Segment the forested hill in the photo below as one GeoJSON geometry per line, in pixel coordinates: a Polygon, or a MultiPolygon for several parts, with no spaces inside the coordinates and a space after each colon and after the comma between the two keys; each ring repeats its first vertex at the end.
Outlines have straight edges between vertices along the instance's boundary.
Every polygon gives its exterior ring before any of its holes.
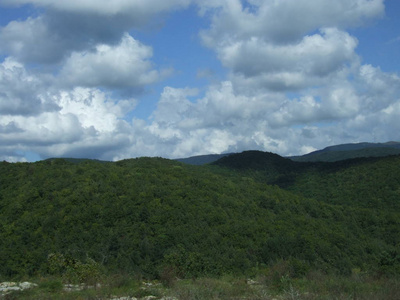
{"type": "Polygon", "coordinates": [[[255,151],[243,151],[245,152],[230,155],[225,157],[221,158],[213,163],[215,165],[226,167],[233,169],[244,170],[251,170],[264,171],[268,173],[280,174],[297,169],[298,166],[306,166],[307,164],[302,163],[293,161],[287,158],[282,157],[277,154],[269,152],[255,151]]]}
{"type": "Polygon", "coordinates": [[[56,271],[49,267],[49,254],[63,255],[72,262],[96,261],[108,273],[133,273],[148,277],[158,277],[163,270],[173,270],[178,277],[231,274],[248,274],[282,260],[290,266],[291,276],[301,276],[312,269],[349,274],[352,268],[390,275],[397,274],[400,268],[399,243],[400,212],[397,205],[389,205],[388,201],[398,201],[399,182],[393,172],[398,171],[399,157],[390,158],[321,169],[318,164],[303,168],[303,164],[290,161],[273,154],[251,152],[235,157],[235,168],[226,164],[227,157],[219,161],[219,165],[193,166],[162,158],[142,158],[111,162],[100,162],[88,160],[71,162],[63,159],[55,159],[33,163],[0,163],[0,280],[27,276],[51,274],[56,271]],[[335,188],[327,195],[325,183],[343,184],[349,179],[338,180],[341,175],[355,180],[344,189],[346,197],[335,195],[335,188]],[[359,191],[373,195],[370,199],[372,206],[360,204],[359,191]],[[283,188],[269,183],[284,178],[292,180],[283,188]],[[376,184],[361,186],[373,172],[376,184]],[[389,184],[378,186],[384,178],[389,184]],[[381,195],[395,198],[382,199],[381,195]]]}
{"type": "Polygon", "coordinates": [[[356,206],[387,209],[400,209],[400,155],[381,157],[358,158],[331,162],[295,162],[272,153],[257,151],[247,151],[242,153],[229,156],[218,160],[213,164],[232,170],[239,170],[248,176],[267,184],[275,184],[291,192],[332,204],[339,204],[349,206],[356,206]]]}

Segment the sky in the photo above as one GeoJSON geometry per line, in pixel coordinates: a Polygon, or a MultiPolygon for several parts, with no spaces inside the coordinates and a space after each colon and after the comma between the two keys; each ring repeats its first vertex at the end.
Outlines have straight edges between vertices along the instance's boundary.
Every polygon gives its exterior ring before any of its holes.
{"type": "Polygon", "coordinates": [[[346,143],[400,141],[400,0],[96,0],[0,0],[0,160],[15,162],[33,161],[54,157],[90,158],[104,160],[118,160],[143,156],[175,158],[251,150],[274,152],[283,156],[303,154],[332,145],[346,143]]]}

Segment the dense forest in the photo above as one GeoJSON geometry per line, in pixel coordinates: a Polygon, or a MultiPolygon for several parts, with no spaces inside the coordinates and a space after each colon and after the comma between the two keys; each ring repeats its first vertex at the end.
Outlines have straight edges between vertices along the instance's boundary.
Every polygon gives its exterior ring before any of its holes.
{"type": "Polygon", "coordinates": [[[161,158],[141,158],[110,162],[87,160],[50,159],[33,163],[0,163],[0,280],[67,272],[70,267],[79,264],[86,266],[94,265],[106,273],[134,273],[149,278],[159,278],[166,270],[182,278],[195,278],[201,276],[219,276],[225,274],[254,274],[279,262],[284,262],[291,276],[299,278],[311,270],[319,270],[326,273],[349,274],[355,269],[381,276],[397,276],[400,271],[400,155],[380,158],[362,158],[332,162],[295,162],[271,153],[249,151],[224,157],[212,164],[196,166],[161,158]]]}

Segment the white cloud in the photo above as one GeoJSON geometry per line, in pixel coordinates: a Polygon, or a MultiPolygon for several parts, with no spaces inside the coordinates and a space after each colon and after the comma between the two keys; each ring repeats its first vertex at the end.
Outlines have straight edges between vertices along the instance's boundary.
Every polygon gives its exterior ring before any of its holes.
{"type": "MultiPolygon", "coordinates": [[[[270,1],[252,0],[244,1],[234,0],[196,1],[203,17],[210,20],[210,27],[200,33],[201,41],[213,50],[229,74],[225,81],[211,84],[203,89],[165,85],[155,109],[148,120],[132,118],[137,101],[130,96],[120,97],[137,88],[141,90],[165,77],[169,70],[159,70],[152,62],[152,47],[144,44],[127,33],[132,27],[139,28],[156,14],[189,5],[190,0],[155,1],[74,1],[27,0],[5,1],[0,0],[0,4],[20,4],[29,3],[45,8],[45,13],[35,18],[11,22],[0,30],[0,52],[8,57],[0,65],[0,159],[23,160],[23,151],[34,151],[43,157],[54,156],[90,157],[110,160],[139,156],[181,157],[211,153],[231,152],[253,149],[271,151],[284,155],[299,154],[343,142],[396,140],[400,129],[398,119],[400,111],[400,79],[398,75],[386,73],[371,65],[361,65],[361,60],[357,54],[357,39],[345,31],[350,27],[362,25],[382,15],[384,7],[382,0],[292,0],[270,1]],[[40,64],[38,69],[30,68],[31,63],[40,64]]],[[[200,76],[211,76],[205,63],[200,76]]]]}
{"type": "Polygon", "coordinates": [[[314,76],[323,76],[334,71],[344,63],[350,60],[354,54],[354,50],[357,45],[357,41],[346,33],[333,28],[325,28],[320,30],[320,33],[309,36],[305,36],[300,42],[295,44],[279,45],[268,44],[257,38],[252,38],[246,41],[241,41],[221,49],[219,53],[222,62],[235,72],[239,72],[249,76],[253,76],[265,71],[271,73],[280,72],[285,70],[305,73],[314,76]]]}
{"type": "Polygon", "coordinates": [[[325,28],[320,30],[320,34],[315,34],[311,36],[305,36],[298,44],[276,45],[267,43],[257,38],[252,38],[246,41],[238,41],[216,50],[223,64],[231,70],[233,79],[244,86],[248,86],[249,89],[256,88],[267,88],[277,90],[299,89],[309,86],[313,86],[321,84],[333,73],[340,71],[358,59],[354,51],[357,45],[357,40],[346,33],[333,28],[325,28]]]}
{"type": "Polygon", "coordinates": [[[76,88],[71,91],[62,91],[58,97],[57,102],[62,109],[60,110],[60,114],[65,115],[72,115],[76,116],[80,125],[84,128],[92,128],[98,132],[114,132],[117,128],[120,121],[129,111],[133,110],[136,104],[136,100],[121,100],[117,102],[107,98],[105,94],[97,89],[81,88],[76,88]]]}
{"type": "Polygon", "coordinates": [[[42,17],[35,18],[29,18],[24,21],[11,21],[6,27],[0,28],[0,53],[6,54],[10,54],[14,57],[23,62],[27,61],[28,62],[34,61],[41,62],[53,62],[60,59],[64,50],[63,49],[63,43],[55,36],[50,34],[48,29],[44,23],[42,17]]]}
{"type": "Polygon", "coordinates": [[[187,89],[166,88],[161,96],[158,108],[153,114],[153,119],[151,125],[145,125],[141,133],[153,147],[150,154],[173,157],[182,157],[199,154],[238,151],[249,149],[257,149],[275,152],[285,155],[302,154],[329,145],[348,142],[397,140],[399,126],[397,120],[400,107],[400,78],[394,74],[386,74],[370,66],[360,66],[352,69],[354,80],[349,80],[346,76],[338,77],[328,85],[302,91],[297,98],[289,98],[283,93],[264,91],[258,91],[257,95],[247,95],[235,92],[234,84],[228,81],[210,87],[204,96],[192,102],[188,99],[194,95],[187,89]],[[368,84],[369,80],[377,84],[368,84]]]}
{"type": "Polygon", "coordinates": [[[151,61],[149,60],[152,56],[152,51],[151,47],[145,46],[133,38],[129,34],[125,34],[121,40],[120,44],[113,46],[102,44],[96,46],[94,51],[74,52],[66,61],[61,71],[59,81],[66,82],[74,86],[80,85],[81,86],[95,87],[100,86],[111,88],[140,87],[156,82],[169,73],[169,71],[165,70],[161,72],[154,70],[151,61]]]}
{"type": "Polygon", "coordinates": [[[102,92],[96,89],[76,88],[71,91],[61,91],[50,96],[60,109],[59,111],[51,111],[29,116],[17,115],[19,116],[3,115],[0,121],[0,138],[2,142],[0,146],[0,152],[6,148],[14,147],[16,149],[35,151],[43,157],[54,156],[82,156],[102,158],[113,158],[109,153],[125,146],[130,142],[130,125],[121,118],[135,107],[136,100],[124,100],[116,101],[109,98],[102,92]]]}
{"type": "Polygon", "coordinates": [[[258,37],[275,44],[298,42],[305,35],[317,29],[325,27],[333,27],[346,28],[363,24],[370,19],[383,16],[384,12],[384,5],[383,0],[339,0],[335,1],[325,0],[295,0],[273,1],[250,1],[231,0],[227,1],[199,1],[203,12],[209,11],[213,14],[212,23],[209,30],[201,33],[206,44],[213,48],[225,43],[231,39],[240,40],[252,37],[258,37]]]}
{"type": "Polygon", "coordinates": [[[147,18],[149,14],[154,14],[175,8],[187,6],[192,0],[111,0],[113,1],[105,0],[71,0],[65,1],[43,0],[0,0],[0,4],[7,5],[12,5],[33,4],[39,6],[65,11],[89,13],[96,13],[105,15],[128,14],[126,13],[132,14],[135,16],[145,15],[147,18]]]}
{"type": "Polygon", "coordinates": [[[169,87],[165,88],[157,108],[153,114],[152,123],[144,128],[142,135],[149,137],[148,141],[160,146],[152,148],[152,155],[163,155],[167,152],[169,157],[182,157],[190,155],[236,151],[255,148],[260,149],[271,143],[277,150],[278,141],[274,138],[267,137],[261,133],[268,128],[269,113],[278,108],[279,101],[283,100],[283,96],[272,93],[267,93],[254,98],[242,95],[236,95],[231,82],[227,81],[209,88],[204,97],[192,102],[187,98],[195,95],[196,91],[189,89],[176,89],[169,87]]]}
{"type": "Polygon", "coordinates": [[[80,51],[84,49],[92,50],[93,44],[100,42],[114,43],[121,38],[121,32],[122,28],[116,24],[112,27],[112,23],[107,20],[101,22],[100,18],[95,16],[72,15],[68,17],[62,14],[52,13],[48,13],[35,18],[30,17],[25,20],[13,21],[4,27],[0,28],[0,54],[9,55],[23,63],[50,64],[56,64],[61,62],[64,57],[74,51],[80,51]],[[106,29],[107,26],[113,29],[106,29]],[[92,26],[97,23],[98,25],[92,26]]]}
{"type": "Polygon", "coordinates": [[[0,65],[0,116],[5,115],[36,115],[46,111],[56,111],[60,108],[56,104],[51,101],[43,91],[43,84],[41,79],[31,74],[25,69],[23,65],[8,57],[0,65]]]}
{"type": "Polygon", "coordinates": [[[176,89],[169,87],[165,87],[157,106],[157,110],[152,113],[152,119],[155,119],[158,123],[162,123],[166,125],[179,123],[183,121],[185,116],[195,107],[186,97],[195,96],[199,93],[197,89],[191,89],[187,88],[181,89],[176,89]]]}
{"type": "Polygon", "coordinates": [[[153,18],[158,14],[172,10],[185,7],[192,1],[188,0],[137,0],[133,1],[121,0],[105,1],[79,0],[58,1],[46,0],[0,0],[0,5],[10,5],[15,6],[25,4],[33,4],[41,8],[47,8],[36,18],[30,17],[25,20],[12,21],[4,27],[0,28],[0,54],[11,55],[21,62],[47,64],[54,64],[59,63],[72,52],[91,51],[99,44],[117,45],[124,33],[134,28],[140,28],[149,23],[161,23],[161,19],[153,18]]]}
{"type": "Polygon", "coordinates": [[[400,79],[398,74],[382,72],[379,67],[374,67],[370,65],[362,65],[357,75],[357,81],[359,88],[368,91],[368,93],[365,93],[364,102],[365,109],[369,111],[373,111],[380,110],[384,108],[393,103],[393,101],[399,101],[400,85],[400,79]]]}
{"type": "Polygon", "coordinates": [[[344,69],[358,63],[358,57],[355,52],[358,43],[356,38],[344,31],[348,27],[360,25],[371,19],[382,16],[384,11],[383,0],[369,1],[365,0],[315,1],[304,0],[296,1],[292,0],[278,1],[250,1],[244,2],[235,0],[213,2],[208,0],[200,5],[204,12],[211,14],[211,27],[207,30],[203,30],[200,35],[204,43],[215,51],[222,64],[231,71],[230,80],[234,82],[236,90],[253,91],[260,88],[285,91],[301,89],[325,84],[331,81],[333,76],[340,76],[344,69]]]}
{"type": "MultiPolygon", "coordinates": [[[[298,154],[337,143],[371,140],[371,135],[376,135],[389,140],[394,138],[398,131],[397,118],[400,100],[392,97],[395,90],[384,96],[386,105],[381,105],[381,110],[374,112],[367,108],[370,102],[361,102],[368,94],[374,94],[375,87],[371,86],[369,90],[357,90],[351,85],[335,85],[314,90],[314,96],[306,95],[292,99],[286,98],[283,93],[265,92],[252,97],[235,93],[233,83],[228,81],[210,87],[204,96],[194,100],[189,100],[197,95],[197,90],[188,88],[180,89],[166,87],[154,112],[150,123],[136,119],[130,124],[122,120],[126,113],[135,106],[135,101],[126,100],[117,102],[98,90],[86,88],[76,88],[70,92],[65,91],[52,97],[61,109],[59,112],[49,112],[36,116],[26,117],[22,116],[2,118],[0,134],[2,141],[9,145],[25,144],[28,149],[33,149],[43,156],[83,156],[107,159],[120,159],[137,156],[183,157],[208,153],[234,152],[249,149],[257,149],[275,152],[285,155],[298,154]],[[332,96],[320,99],[326,94],[332,96]]],[[[376,77],[383,76],[377,69],[373,69],[376,77]]],[[[360,68],[360,74],[365,74],[365,68],[360,68]]],[[[400,80],[392,74],[393,80],[400,80]]]]}

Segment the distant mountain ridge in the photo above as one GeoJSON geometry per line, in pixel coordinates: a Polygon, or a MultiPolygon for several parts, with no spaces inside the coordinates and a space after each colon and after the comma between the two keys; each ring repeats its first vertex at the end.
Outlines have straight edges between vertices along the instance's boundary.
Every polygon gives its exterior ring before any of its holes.
{"type": "Polygon", "coordinates": [[[226,156],[233,154],[234,153],[226,153],[222,154],[212,154],[206,155],[192,156],[187,158],[183,158],[175,159],[177,161],[192,165],[202,165],[206,164],[211,163],[220,159],[226,156]]]}
{"type": "Polygon", "coordinates": [[[327,147],[321,150],[314,151],[310,153],[300,156],[293,156],[289,158],[295,161],[311,162],[316,161],[323,161],[330,162],[337,161],[354,158],[365,157],[381,157],[400,154],[400,142],[391,141],[384,143],[369,143],[365,142],[359,143],[354,143],[335,145],[327,147]]]}
{"type": "MultiPolygon", "coordinates": [[[[384,143],[370,143],[366,142],[342,144],[330,146],[320,150],[317,150],[307,154],[299,156],[292,156],[286,157],[292,161],[305,162],[331,162],[354,158],[369,157],[381,157],[400,154],[400,142],[391,141],[384,143]]],[[[218,160],[236,153],[226,153],[222,154],[216,154],[193,156],[186,158],[174,159],[187,164],[196,165],[202,165],[212,163],[218,160]]]]}
{"type": "Polygon", "coordinates": [[[304,156],[322,152],[335,151],[341,151],[358,150],[368,148],[396,148],[400,149],[400,142],[390,141],[391,142],[381,143],[367,143],[369,142],[353,143],[341,144],[337,145],[329,146],[321,150],[314,151],[308,154],[304,155],[304,156]]]}
{"type": "MultiPolygon", "coordinates": [[[[391,141],[384,143],[370,143],[366,142],[342,144],[330,146],[323,149],[314,151],[304,155],[298,156],[290,156],[284,158],[299,162],[331,162],[354,158],[369,157],[381,157],[400,154],[400,142],[391,141]]],[[[223,153],[221,154],[213,154],[193,156],[185,158],[173,159],[176,161],[191,165],[204,165],[213,163],[223,158],[237,153],[223,153]]],[[[110,162],[96,159],[78,158],[49,158],[45,160],[51,161],[59,159],[63,159],[69,162],[76,163],[80,163],[90,161],[96,161],[102,163],[110,162]]],[[[256,150],[248,150],[251,151],[258,151],[256,150]]]]}

